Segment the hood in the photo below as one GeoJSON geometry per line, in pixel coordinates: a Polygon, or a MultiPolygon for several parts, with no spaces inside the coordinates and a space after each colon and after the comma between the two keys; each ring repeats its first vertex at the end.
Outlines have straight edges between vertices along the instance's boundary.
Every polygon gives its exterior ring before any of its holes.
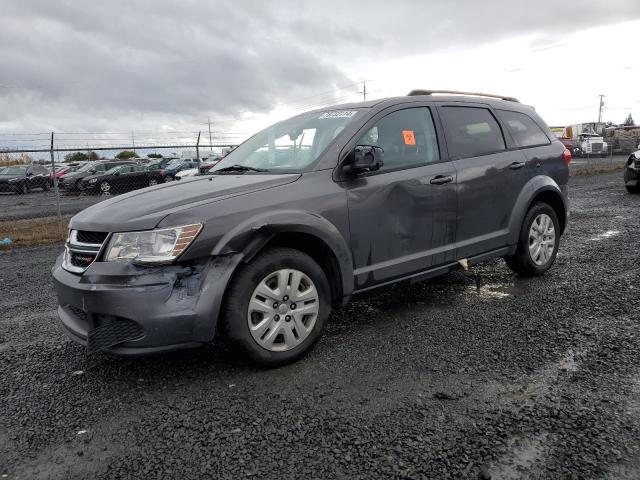
{"type": "Polygon", "coordinates": [[[225,174],[194,177],[142,189],[108,199],[84,210],[72,218],[70,228],[84,230],[109,232],[118,231],[130,231],[151,229],[157,226],[163,218],[170,214],[198,206],[221,201],[225,199],[287,184],[299,179],[300,174],[263,175],[255,174],[225,174]]]}

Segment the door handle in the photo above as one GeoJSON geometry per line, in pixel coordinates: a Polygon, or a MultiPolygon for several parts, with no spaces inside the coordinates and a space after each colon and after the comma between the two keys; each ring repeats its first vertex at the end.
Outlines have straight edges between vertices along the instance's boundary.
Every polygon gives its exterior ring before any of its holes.
{"type": "Polygon", "coordinates": [[[439,185],[449,183],[453,181],[453,177],[449,175],[437,175],[430,180],[430,184],[439,185]]]}
{"type": "Polygon", "coordinates": [[[509,169],[515,170],[518,169],[525,167],[526,163],[524,162],[514,162],[509,165],[509,169]]]}

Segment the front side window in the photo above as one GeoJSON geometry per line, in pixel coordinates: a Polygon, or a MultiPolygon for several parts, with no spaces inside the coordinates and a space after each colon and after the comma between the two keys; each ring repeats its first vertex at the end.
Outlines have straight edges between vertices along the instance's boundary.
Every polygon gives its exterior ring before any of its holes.
{"type": "Polygon", "coordinates": [[[357,145],[369,145],[381,147],[384,152],[384,157],[382,170],[388,170],[423,165],[438,161],[440,157],[435,129],[430,110],[425,107],[417,107],[397,111],[384,116],[359,139],[357,145]]]}
{"type": "Polygon", "coordinates": [[[209,171],[214,174],[219,170],[234,166],[246,167],[269,171],[285,171],[298,172],[309,166],[318,159],[320,155],[334,138],[350,123],[362,114],[362,109],[349,109],[307,113],[278,123],[258,133],[232,151],[214,167],[209,171]]]}
{"type": "Polygon", "coordinates": [[[550,142],[548,138],[543,131],[534,121],[531,117],[523,113],[504,110],[497,110],[497,113],[507,127],[517,146],[524,147],[549,144],[550,142]]]}
{"type": "Polygon", "coordinates": [[[2,174],[7,175],[25,175],[26,173],[26,167],[7,167],[3,170],[2,174]]]}
{"type": "Polygon", "coordinates": [[[505,150],[505,141],[499,125],[493,115],[488,109],[475,107],[447,107],[442,107],[442,113],[445,124],[447,143],[451,157],[464,158],[478,156],[505,150]]]}

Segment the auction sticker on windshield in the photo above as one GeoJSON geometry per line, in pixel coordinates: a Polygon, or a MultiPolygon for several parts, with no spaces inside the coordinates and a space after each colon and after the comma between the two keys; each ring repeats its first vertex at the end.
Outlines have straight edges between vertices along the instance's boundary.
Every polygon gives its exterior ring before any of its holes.
{"type": "Polygon", "coordinates": [[[358,111],[333,111],[329,112],[325,112],[317,118],[322,119],[345,118],[350,118],[354,116],[357,112],[358,111]]]}

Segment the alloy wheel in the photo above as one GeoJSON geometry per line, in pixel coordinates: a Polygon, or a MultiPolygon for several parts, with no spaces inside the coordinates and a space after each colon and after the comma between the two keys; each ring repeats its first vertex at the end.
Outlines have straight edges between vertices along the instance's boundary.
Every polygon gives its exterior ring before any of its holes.
{"type": "Polygon", "coordinates": [[[110,195],[111,191],[111,187],[110,183],[105,181],[100,184],[100,188],[103,194],[106,195],[110,195]]]}

